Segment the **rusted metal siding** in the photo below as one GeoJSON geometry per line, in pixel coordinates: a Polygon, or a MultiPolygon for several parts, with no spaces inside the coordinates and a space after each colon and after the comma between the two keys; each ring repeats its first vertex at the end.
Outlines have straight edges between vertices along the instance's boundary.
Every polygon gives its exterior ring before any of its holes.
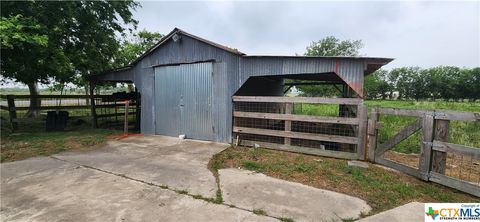
{"type": "Polygon", "coordinates": [[[310,58],[306,57],[297,57],[253,56],[246,56],[241,58],[241,70],[237,87],[241,86],[249,77],[254,76],[290,75],[297,74],[310,74],[335,73],[362,97],[363,97],[363,83],[365,63],[364,60],[331,58],[322,58],[314,57],[310,58]]]}
{"type": "MultiPolygon", "coordinates": [[[[141,131],[146,134],[156,134],[155,122],[162,118],[156,114],[163,112],[153,104],[157,95],[170,93],[169,91],[155,92],[154,68],[158,67],[192,63],[211,62],[213,70],[210,84],[199,82],[195,84],[191,81],[198,81],[193,76],[185,75],[185,79],[178,79],[178,83],[185,81],[193,84],[190,88],[201,87],[210,87],[213,94],[210,107],[211,111],[211,123],[204,124],[205,133],[213,132],[213,136],[207,139],[224,142],[231,142],[232,122],[232,102],[231,98],[244,83],[252,76],[265,76],[324,74],[331,75],[335,73],[355,90],[359,95],[363,95],[363,80],[365,72],[366,60],[361,58],[354,59],[330,57],[326,58],[316,57],[302,57],[292,56],[288,57],[276,56],[245,56],[229,52],[196,39],[180,33],[181,37],[180,41],[175,42],[171,39],[167,39],[157,48],[144,56],[131,68],[123,71],[120,75],[113,74],[104,76],[103,80],[111,80],[132,79],[142,96],[141,131]]],[[[209,103],[208,98],[201,96],[185,102],[193,103],[198,102],[209,103]]],[[[164,87],[170,87],[173,93],[177,84],[171,84],[164,87]]],[[[191,124],[199,124],[192,120],[191,124]]],[[[195,127],[191,125],[186,127],[195,127]]]]}

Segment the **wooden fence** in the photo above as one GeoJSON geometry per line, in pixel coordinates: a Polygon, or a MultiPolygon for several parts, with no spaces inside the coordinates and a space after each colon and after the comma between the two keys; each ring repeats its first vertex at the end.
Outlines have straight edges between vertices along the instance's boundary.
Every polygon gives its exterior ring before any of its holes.
{"type": "MultiPolygon", "coordinates": [[[[1,95],[0,99],[7,102],[0,104],[0,109],[8,112],[9,117],[9,121],[13,130],[18,129],[18,123],[22,117],[16,112],[24,112],[32,109],[35,110],[46,111],[69,110],[75,111],[82,110],[85,116],[90,116],[94,127],[100,126],[97,122],[111,118],[115,121],[123,125],[123,121],[125,114],[125,103],[124,99],[120,99],[114,95],[41,95],[34,96],[28,95],[1,95]],[[30,98],[36,98],[41,100],[41,106],[30,106],[30,98]]],[[[139,128],[140,109],[140,105],[137,101],[137,96],[129,104],[127,114],[134,116],[136,128],[139,128]]]]}
{"type": "Polygon", "coordinates": [[[374,108],[371,113],[371,117],[369,121],[368,134],[369,147],[368,148],[368,160],[381,164],[427,181],[431,181],[463,191],[476,196],[480,196],[480,176],[475,172],[480,172],[480,148],[476,148],[448,142],[449,135],[450,121],[465,121],[472,122],[480,120],[480,113],[474,113],[443,111],[410,110],[386,108],[374,108]],[[397,144],[411,136],[421,128],[422,138],[418,160],[418,167],[413,167],[406,164],[387,159],[383,155],[397,144]],[[377,142],[378,130],[382,128],[379,119],[381,115],[389,115],[415,117],[415,121],[404,128],[390,139],[380,144],[377,142]],[[473,181],[462,176],[456,177],[452,174],[446,176],[447,162],[447,156],[453,156],[458,155],[462,156],[460,165],[471,164],[457,170],[458,172],[465,170],[478,175],[477,181],[473,181]],[[468,161],[464,161],[463,156],[471,159],[468,161]]]}
{"type": "Polygon", "coordinates": [[[367,111],[361,99],[351,98],[333,98],[287,97],[233,96],[234,105],[233,116],[233,143],[250,146],[257,146],[273,149],[349,159],[365,159],[365,140],[367,121],[367,111]],[[337,116],[329,116],[307,115],[296,110],[301,104],[328,105],[338,105],[338,111],[337,116]]]}

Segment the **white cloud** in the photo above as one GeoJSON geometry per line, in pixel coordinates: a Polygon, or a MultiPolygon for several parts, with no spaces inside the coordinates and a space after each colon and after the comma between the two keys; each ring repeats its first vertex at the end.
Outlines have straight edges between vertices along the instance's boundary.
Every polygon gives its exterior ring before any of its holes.
{"type": "Polygon", "coordinates": [[[214,2],[141,2],[143,7],[134,14],[139,21],[139,27],[166,34],[175,27],[210,40],[236,48],[248,54],[291,55],[304,52],[306,46],[312,42],[331,35],[344,39],[361,39],[366,46],[361,52],[369,56],[392,57],[397,59],[387,67],[414,66],[428,67],[440,65],[450,65],[472,67],[480,66],[480,1],[458,2],[406,2],[354,1],[330,2],[326,1],[316,2],[271,2],[214,2]]]}

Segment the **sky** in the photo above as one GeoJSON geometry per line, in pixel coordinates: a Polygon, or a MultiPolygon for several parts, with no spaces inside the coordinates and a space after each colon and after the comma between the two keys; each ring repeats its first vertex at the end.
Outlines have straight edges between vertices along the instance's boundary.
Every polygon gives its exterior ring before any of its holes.
{"type": "Polygon", "coordinates": [[[290,55],[303,54],[306,47],[313,41],[317,41],[327,36],[334,36],[340,39],[362,40],[364,46],[360,53],[365,56],[394,58],[396,59],[384,68],[388,69],[406,66],[418,66],[424,68],[442,65],[448,65],[464,67],[480,67],[480,0],[459,2],[439,1],[432,2],[424,1],[303,1],[255,1],[200,1],[193,2],[183,1],[177,2],[151,1],[141,2],[142,7],[137,9],[133,16],[139,21],[138,28],[167,34],[176,27],[195,35],[239,50],[249,55],[290,55]]]}

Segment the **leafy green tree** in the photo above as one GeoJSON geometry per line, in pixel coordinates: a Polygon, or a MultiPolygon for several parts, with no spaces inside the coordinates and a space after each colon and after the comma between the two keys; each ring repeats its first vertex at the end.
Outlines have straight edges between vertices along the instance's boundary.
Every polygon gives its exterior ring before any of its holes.
{"type": "MultiPolygon", "coordinates": [[[[72,1],[64,2],[42,1],[7,1],[2,3],[1,12],[1,27],[2,31],[1,54],[2,76],[25,84],[29,87],[31,96],[38,95],[38,83],[48,83],[53,81],[63,83],[70,82],[77,76],[84,76],[111,68],[113,57],[118,50],[119,44],[116,38],[116,34],[121,34],[136,27],[137,21],[133,19],[131,11],[139,5],[132,1],[72,1]]],[[[30,106],[38,106],[41,102],[37,99],[32,99],[30,106]]],[[[33,108],[29,113],[30,117],[38,114],[33,108]]]]}
{"type": "MultiPolygon", "coordinates": [[[[306,49],[305,56],[359,56],[359,50],[364,46],[360,40],[340,40],[332,36],[328,36],[316,42],[312,42],[306,49]]],[[[341,95],[338,91],[334,86],[330,85],[301,85],[296,87],[301,91],[302,95],[307,96],[328,96],[341,95]]]]}
{"type": "Polygon", "coordinates": [[[387,77],[389,72],[386,70],[381,69],[366,77],[364,83],[365,97],[368,99],[376,99],[380,97],[381,99],[385,99],[390,96],[390,92],[392,91],[392,87],[387,81],[387,77]]]}
{"type": "Polygon", "coordinates": [[[312,42],[310,46],[307,47],[305,54],[307,56],[359,56],[359,50],[364,46],[360,40],[340,40],[332,36],[328,36],[316,42],[312,42]]]}
{"type": "Polygon", "coordinates": [[[144,29],[136,33],[132,34],[132,36],[126,37],[121,43],[119,50],[116,54],[114,59],[115,66],[119,67],[128,65],[136,59],[147,50],[151,48],[155,44],[160,41],[163,35],[157,32],[150,32],[144,29]]]}

